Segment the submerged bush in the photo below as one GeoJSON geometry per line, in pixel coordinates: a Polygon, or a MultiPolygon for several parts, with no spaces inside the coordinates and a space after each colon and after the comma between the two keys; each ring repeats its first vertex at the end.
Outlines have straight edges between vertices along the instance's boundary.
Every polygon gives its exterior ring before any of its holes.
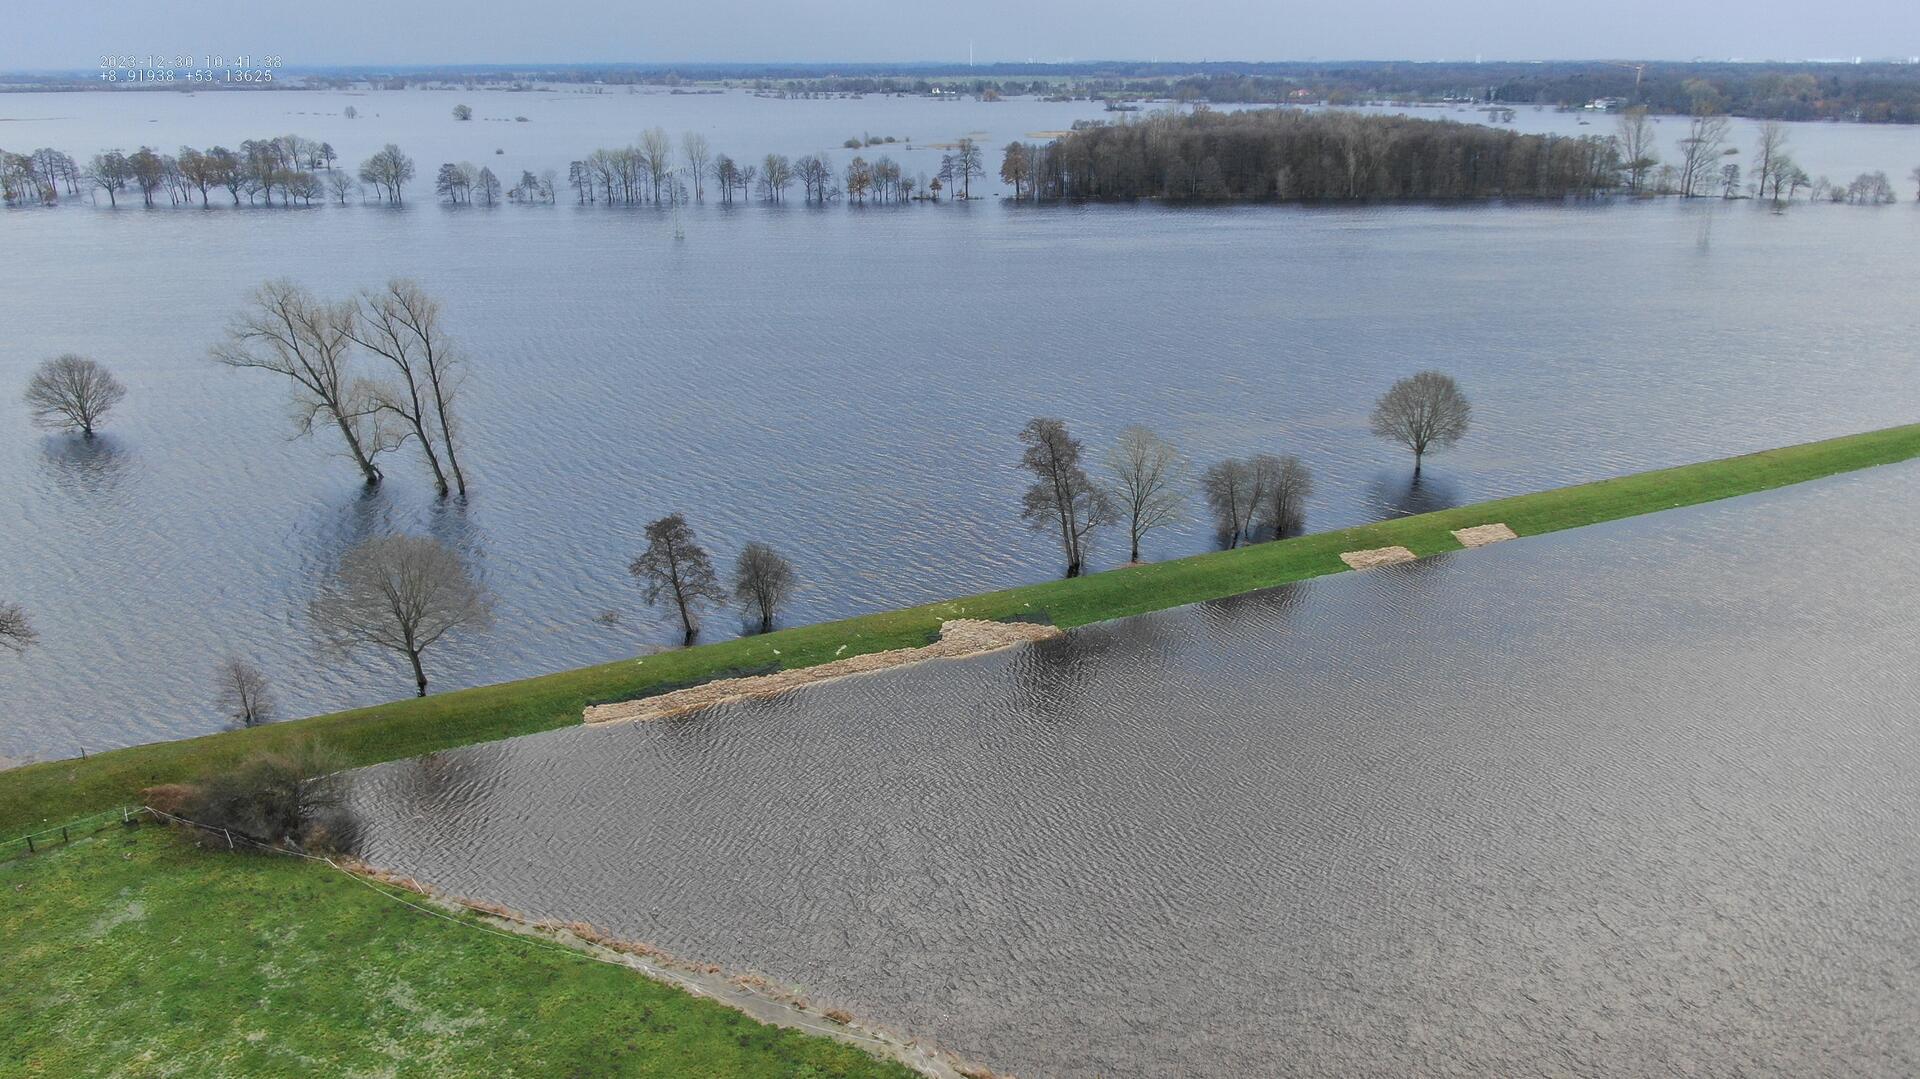
{"type": "Polygon", "coordinates": [[[306,741],[282,751],[256,753],[234,768],[206,776],[193,786],[194,795],[179,799],[187,808],[181,815],[209,829],[219,829],[256,842],[271,845],[313,846],[335,851],[351,851],[358,832],[357,824],[344,807],[343,760],[329,748],[306,741]]]}

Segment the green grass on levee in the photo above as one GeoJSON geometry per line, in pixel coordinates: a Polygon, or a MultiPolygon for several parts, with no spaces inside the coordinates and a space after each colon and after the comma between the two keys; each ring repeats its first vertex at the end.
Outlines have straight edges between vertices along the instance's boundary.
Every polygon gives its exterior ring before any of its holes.
{"type": "Polygon", "coordinates": [[[195,850],[177,833],[150,825],[129,832],[117,826],[99,835],[0,865],[0,1075],[25,1077],[124,1076],[413,1076],[908,1077],[915,1073],[845,1043],[769,1026],[621,967],[581,959],[544,942],[492,935],[403,906],[326,866],[275,854],[195,850]]]}
{"type": "Polygon", "coordinates": [[[244,730],[117,750],[82,760],[51,762],[0,772],[0,842],[38,827],[136,800],[142,787],[190,778],[235,762],[251,752],[310,737],[323,740],[357,765],[576,724],[586,704],[630,699],[734,674],[811,665],[848,655],[927,643],[949,618],[1039,618],[1069,627],[1236,594],[1345,570],[1339,552],[1398,544],[1424,555],[1459,549],[1449,530],[1503,521],[1524,537],[1748,493],[1920,456],[1920,423],[1563,488],[1292,539],[802,627],[635,659],[244,730]]]}

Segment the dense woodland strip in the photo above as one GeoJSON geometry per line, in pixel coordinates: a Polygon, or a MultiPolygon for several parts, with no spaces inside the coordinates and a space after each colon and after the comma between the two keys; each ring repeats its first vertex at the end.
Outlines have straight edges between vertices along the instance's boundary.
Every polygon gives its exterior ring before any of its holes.
{"type": "Polygon", "coordinates": [[[1611,138],[1532,135],[1475,125],[1401,117],[1287,110],[1253,110],[1229,113],[1157,114],[1136,123],[1084,127],[1047,145],[1029,146],[1031,176],[1025,183],[1037,198],[1095,199],[1157,197],[1180,199],[1380,200],[1591,196],[1616,188],[1622,168],[1617,145],[1611,138]]]}

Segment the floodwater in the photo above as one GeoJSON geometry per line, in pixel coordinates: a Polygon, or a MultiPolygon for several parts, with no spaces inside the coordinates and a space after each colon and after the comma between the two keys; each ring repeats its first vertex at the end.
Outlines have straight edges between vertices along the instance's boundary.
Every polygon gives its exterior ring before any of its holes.
{"type": "MultiPolygon", "coordinates": [[[[1039,580],[1059,571],[1058,553],[1019,522],[1016,432],[1031,415],[1061,415],[1098,458],[1125,424],[1148,422],[1202,465],[1229,454],[1298,453],[1316,472],[1312,529],[1909,421],[1916,411],[1912,261],[1920,220],[1912,202],[1885,208],[1694,203],[1367,208],[957,205],[864,208],[702,204],[675,212],[570,205],[446,208],[419,179],[405,207],[110,210],[81,201],[0,212],[10,272],[0,301],[0,597],[27,607],[42,639],[26,656],[0,656],[0,757],[50,757],[220,729],[211,669],[222,654],[248,655],[272,675],[283,716],[379,701],[409,692],[410,677],[383,657],[340,659],[320,650],[303,613],[319,578],[351,543],[392,529],[432,533],[463,550],[499,599],[497,624],[428,656],[435,690],[626,657],[678,637],[625,574],[649,518],[683,511],[724,567],[747,540],[771,542],[795,561],[805,584],[786,618],[801,623],[1039,580]],[[339,298],[398,274],[419,278],[437,296],[471,360],[464,408],[471,501],[437,504],[419,461],[403,453],[371,496],[329,438],[292,439],[283,386],[265,374],[217,368],[205,355],[252,286],[282,275],[339,298]],[[1413,488],[1403,456],[1368,436],[1366,411],[1392,379],[1428,367],[1453,372],[1474,401],[1475,430],[1413,488]],[[35,363],[73,350],[114,368],[130,394],[96,444],[32,431],[18,393],[35,363]]],[[[467,93],[480,118],[462,125],[447,115],[459,93],[0,94],[0,144],[12,149],[227,143],[289,131],[331,141],[350,164],[395,140],[430,174],[440,159],[484,162],[508,178],[636,139],[645,126],[700,130],[736,157],[821,150],[862,132],[917,140],[885,149],[919,172],[937,166],[931,143],[974,132],[989,146],[1100,114],[1089,102],[793,101],[730,95],[467,93]]],[[[1905,171],[1920,150],[1912,130],[1801,124],[1793,134],[1809,172],[1905,171]]],[[[1210,540],[1197,511],[1147,544],[1150,559],[1202,550],[1210,540]]],[[[1520,110],[1519,125],[1576,126],[1578,116],[1520,110]]],[[[737,615],[710,614],[708,638],[739,632],[737,615]]],[[[1095,543],[1096,567],[1126,556],[1111,535],[1095,543]]]]}
{"type": "Polygon", "coordinates": [[[1920,644],[1908,540],[1920,526],[1913,464],[1101,625],[1012,653],[901,669],[659,723],[573,728],[358,771],[352,799],[368,823],[367,858],[460,894],[602,929],[803,988],[820,1007],[840,1007],[1021,1076],[1475,1074],[1913,1075],[1920,1063],[1911,1003],[1920,987],[1920,724],[1920,644]]]}

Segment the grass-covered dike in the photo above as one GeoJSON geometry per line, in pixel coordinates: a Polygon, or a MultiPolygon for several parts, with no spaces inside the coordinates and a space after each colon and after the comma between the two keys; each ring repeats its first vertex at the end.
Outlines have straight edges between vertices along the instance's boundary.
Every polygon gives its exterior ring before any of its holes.
{"type": "Polygon", "coordinates": [[[927,644],[948,618],[1041,618],[1067,628],[1342,572],[1341,551],[1400,545],[1421,556],[1460,549],[1450,530],[1502,521],[1523,537],[1730,497],[1920,456],[1920,423],[1534,493],[1373,524],[818,624],[494,685],[345,711],[257,728],[115,750],[84,759],[37,764],[0,773],[0,840],[115,805],[136,802],[142,787],[181,781],[236,762],[251,753],[306,739],[324,740],[351,764],[368,764],[578,723],[585,705],[634,698],[744,672],[808,666],[853,654],[927,644]]]}
{"type": "Polygon", "coordinates": [[[723,1004],[542,942],[483,931],[475,914],[434,918],[338,871],[283,855],[200,850],[169,829],[115,827],[32,857],[0,863],[0,935],[5,976],[0,983],[0,1076],[610,1076],[906,1079],[915,1072],[848,1044],[760,1022],[723,1004]]]}

